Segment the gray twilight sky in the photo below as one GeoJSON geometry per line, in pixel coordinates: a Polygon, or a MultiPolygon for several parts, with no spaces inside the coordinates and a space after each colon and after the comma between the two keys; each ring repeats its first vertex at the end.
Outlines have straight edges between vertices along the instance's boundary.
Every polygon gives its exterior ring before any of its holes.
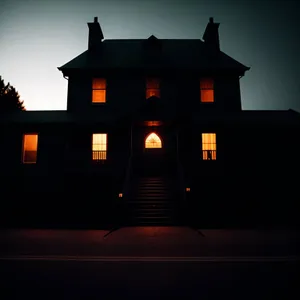
{"type": "Polygon", "coordinates": [[[57,110],[66,109],[67,89],[67,82],[56,68],[69,61],[87,49],[88,28],[86,22],[92,22],[97,15],[106,39],[148,38],[152,33],[159,38],[174,38],[201,39],[209,18],[214,17],[215,22],[221,22],[219,30],[221,50],[252,69],[241,80],[241,88],[243,109],[294,109],[300,111],[300,74],[297,70],[300,66],[298,55],[300,51],[300,31],[299,16],[300,0],[164,0],[50,0],[0,0],[0,74],[6,82],[10,82],[19,92],[27,110],[57,110]]]}

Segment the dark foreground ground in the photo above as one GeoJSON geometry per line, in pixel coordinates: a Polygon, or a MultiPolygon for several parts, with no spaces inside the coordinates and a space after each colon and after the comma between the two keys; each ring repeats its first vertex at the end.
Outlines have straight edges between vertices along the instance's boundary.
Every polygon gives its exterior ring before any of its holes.
{"type": "Polygon", "coordinates": [[[1,261],[0,266],[1,279],[0,299],[7,299],[285,299],[299,299],[299,262],[191,262],[115,262],[59,261],[1,261]]]}
{"type": "Polygon", "coordinates": [[[300,258],[299,253],[300,238],[298,231],[276,230],[197,230],[186,227],[127,227],[111,232],[104,230],[0,230],[0,299],[145,299],[294,299],[299,299],[300,258]]]}

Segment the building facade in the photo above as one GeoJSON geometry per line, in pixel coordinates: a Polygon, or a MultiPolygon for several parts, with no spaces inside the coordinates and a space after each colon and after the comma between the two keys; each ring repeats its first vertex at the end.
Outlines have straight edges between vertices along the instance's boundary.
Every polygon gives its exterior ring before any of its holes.
{"type": "Polygon", "coordinates": [[[159,39],[152,35],[148,39],[114,40],[105,39],[97,17],[89,26],[88,50],[78,56],[58,69],[68,82],[67,111],[26,111],[1,116],[2,146],[2,223],[6,226],[34,226],[99,228],[130,225],[181,225],[201,227],[288,226],[296,224],[297,190],[299,163],[299,153],[300,114],[295,111],[243,111],[241,103],[240,80],[250,68],[238,62],[220,50],[218,26],[211,17],[204,32],[203,39],[159,39]]]}

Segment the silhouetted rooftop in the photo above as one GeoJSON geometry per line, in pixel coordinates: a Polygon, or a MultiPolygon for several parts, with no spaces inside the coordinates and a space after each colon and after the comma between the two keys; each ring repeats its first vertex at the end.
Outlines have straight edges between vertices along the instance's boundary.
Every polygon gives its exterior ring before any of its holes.
{"type": "MultiPolygon", "coordinates": [[[[236,72],[241,75],[250,68],[240,63],[223,52],[218,52],[216,56],[212,56],[211,50],[208,45],[199,39],[156,39],[160,44],[160,62],[159,67],[163,68],[196,69],[208,69],[231,70],[236,72]]],[[[104,40],[101,44],[101,48],[99,51],[91,52],[87,50],[69,62],[58,68],[67,76],[70,70],[78,69],[121,68],[143,68],[150,64],[145,60],[144,49],[144,44],[147,39],[115,39],[113,40],[104,40]]],[[[148,40],[154,39],[151,36],[148,40]]]]}

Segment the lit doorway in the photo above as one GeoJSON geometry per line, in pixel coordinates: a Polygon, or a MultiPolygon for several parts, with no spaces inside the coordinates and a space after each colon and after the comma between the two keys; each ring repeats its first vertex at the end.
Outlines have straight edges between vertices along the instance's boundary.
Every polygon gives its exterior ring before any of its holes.
{"type": "Polygon", "coordinates": [[[154,132],[152,132],[146,137],[145,142],[145,149],[161,149],[162,147],[162,142],[160,137],[154,132]]]}

